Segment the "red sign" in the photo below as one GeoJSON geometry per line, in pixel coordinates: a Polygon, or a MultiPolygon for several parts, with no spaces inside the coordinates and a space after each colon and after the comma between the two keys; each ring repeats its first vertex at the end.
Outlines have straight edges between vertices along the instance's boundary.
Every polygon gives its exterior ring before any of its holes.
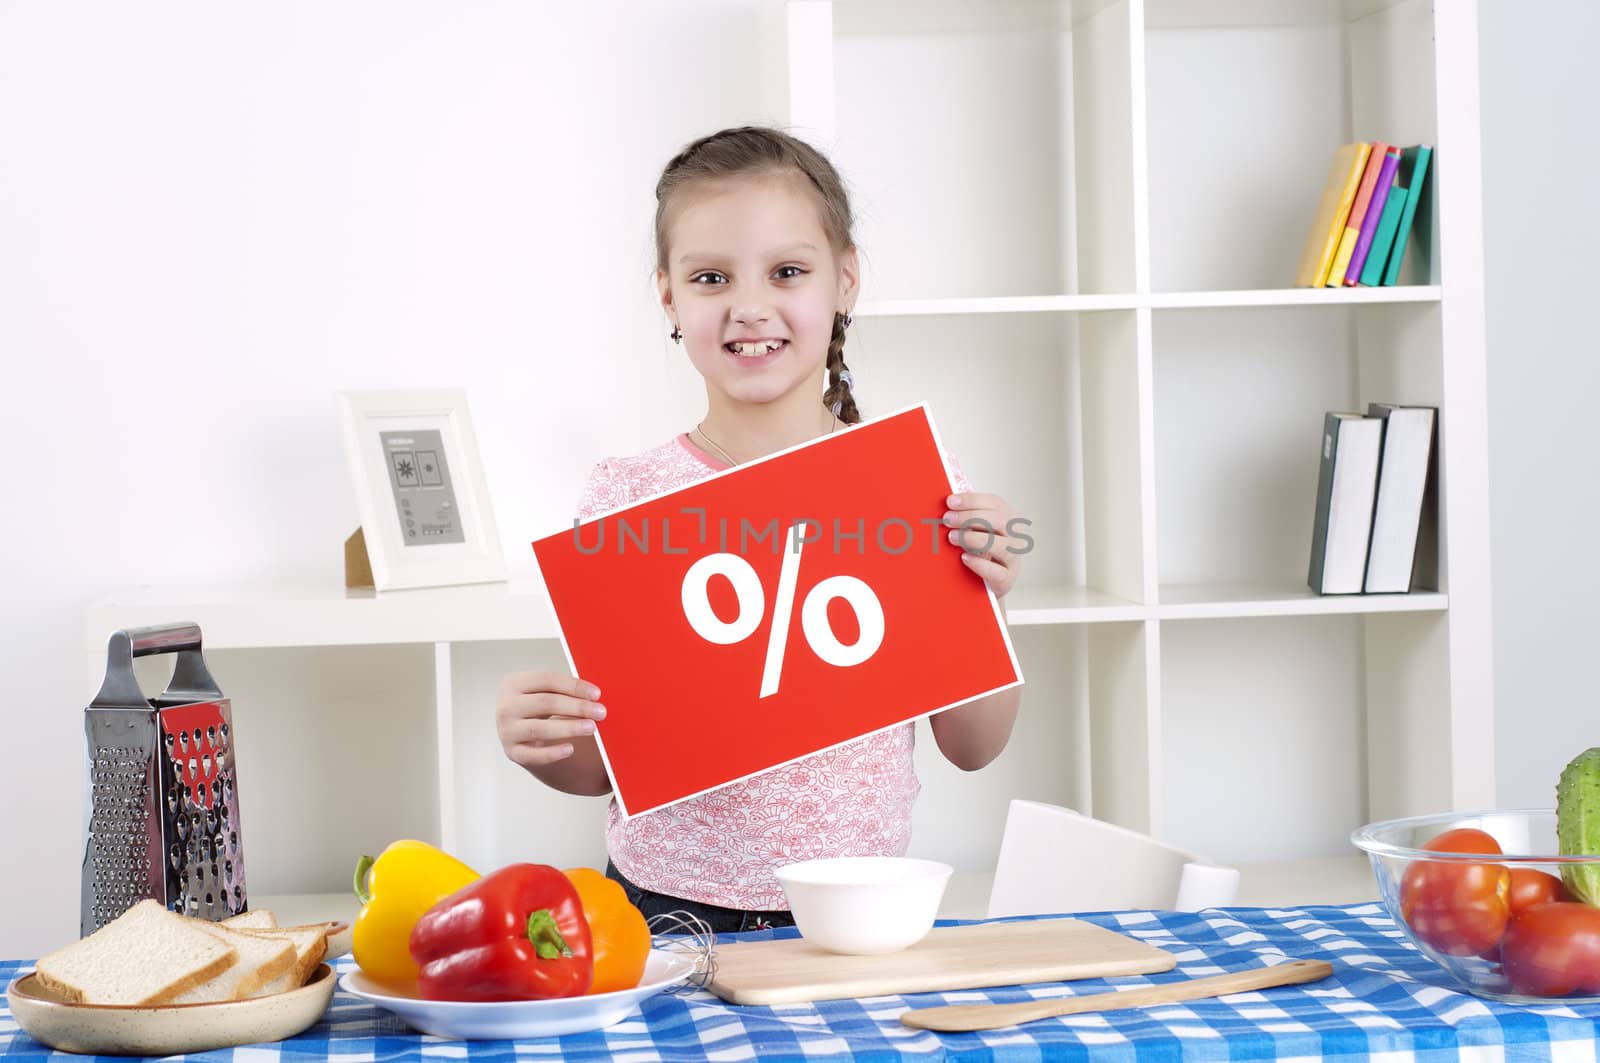
{"type": "Polygon", "coordinates": [[[692,485],[627,506],[532,543],[574,673],[598,686],[608,713],[596,732],[616,797],[628,816],[654,810],[790,761],[1021,683],[1005,622],[985,583],[962,563],[941,522],[952,488],[930,416],[919,406],[717,474],[692,485]]]}

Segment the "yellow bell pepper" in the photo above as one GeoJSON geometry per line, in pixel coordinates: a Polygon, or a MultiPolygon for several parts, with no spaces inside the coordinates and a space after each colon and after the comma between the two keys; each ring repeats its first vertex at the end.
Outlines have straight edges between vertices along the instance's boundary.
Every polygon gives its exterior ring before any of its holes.
{"type": "Polygon", "coordinates": [[[481,877],[477,872],[448,854],[424,842],[409,839],[392,842],[376,860],[364,854],[355,871],[355,893],[363,905],[352,930],[352,955],[367,976],[395,988],[407,988],[414,984],[420,971],[408,948],[410,933],[422,915],[440,900],[481,877]]]}

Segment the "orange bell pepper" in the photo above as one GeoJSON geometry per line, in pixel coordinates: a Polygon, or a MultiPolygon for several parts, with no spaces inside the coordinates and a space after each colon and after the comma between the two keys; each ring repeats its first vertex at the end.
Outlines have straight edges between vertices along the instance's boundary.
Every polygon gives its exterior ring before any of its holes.
{"type": "Polygon", "coordinates": [[[565,874],[577,889],[589,925],[594,963],[590,995],[636,987],[641,980],[651,946],[651,934],[643,914],[629,901],[623,886],[593,868],[565,869],[565,874]]]}

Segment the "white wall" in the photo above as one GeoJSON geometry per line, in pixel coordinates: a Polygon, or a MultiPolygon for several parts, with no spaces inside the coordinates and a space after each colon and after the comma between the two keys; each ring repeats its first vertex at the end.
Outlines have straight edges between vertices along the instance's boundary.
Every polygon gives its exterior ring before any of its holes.
{"type": "Polygon", "coordinates": [[[460,385],[467,388],[506,552],[526,568],[526,541],[568,521],[585,472],[603,454],[641,451],[691,424],[704,399],[699,379],[667,340],[648,280],[654,178],[684,141],[724,125],[770,117],[760,112],[757,7],[751,0],[688,3],[286,2],[264,6],[31,2],[0,4],[0,389],[8,416],[0,680],[6,738],[0,745],[0,790],[9,872],[0,879],[0,957],[33,956],[76,933],[86,664],[83,607],[113,587],[339,582],[343,539],[356,525],[330,392],[349,387],[460,385]]]}
{"type": "Polygon", "coordinates": [[[1595,680],[1597,622],[1592,605],[1600,595],[1600,572],[1595,563],[1600,514],[1600,461],[1594,439],[1595,399],[1600,393],[1600,343],[1596,342],[1595,254],[1600,245],[1600,210],[1586,177],[1600,165],[1600,129],[1592,105],[1600,90],[1592,43],[1600,37],[1600,7],[1588,0],[1540,0],[1533,4],[1481,0],[1480,15],[1488,362],[1488,409],[1491,479],[1498,800],[1505,807],[1550,807],[1560,770],[1573,755],[1600,743],[1600,701],[1595,680]]]}

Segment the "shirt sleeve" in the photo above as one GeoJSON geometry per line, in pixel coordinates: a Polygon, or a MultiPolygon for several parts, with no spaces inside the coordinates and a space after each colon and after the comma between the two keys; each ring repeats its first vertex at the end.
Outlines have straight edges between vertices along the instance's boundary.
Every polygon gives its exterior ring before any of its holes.
{"type": "Polygon", "coordinates": [[[606,458],[594,466],[587,479],[577,511],[578,520],[585,521],[605,512],[621,507],[629,501],[627,487],[618,462],[612,458],[606,458]]]}

